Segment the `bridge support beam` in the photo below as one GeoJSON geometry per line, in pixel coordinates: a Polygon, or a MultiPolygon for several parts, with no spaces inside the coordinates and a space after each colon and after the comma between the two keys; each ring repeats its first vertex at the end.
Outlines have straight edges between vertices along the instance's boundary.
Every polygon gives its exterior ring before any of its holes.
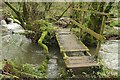
{"type": "MultiPolygon", "coordinates": [[[[102,25],[101,24],[100,35],[102,35],[103,34],[105,22],[105,16],[103,16],[102,25]]],[[[99,54],[99,50],[101,45],[101,41],[99,41],[97,45],[96,52],[94,56],[97,58],[99,54]]]]}

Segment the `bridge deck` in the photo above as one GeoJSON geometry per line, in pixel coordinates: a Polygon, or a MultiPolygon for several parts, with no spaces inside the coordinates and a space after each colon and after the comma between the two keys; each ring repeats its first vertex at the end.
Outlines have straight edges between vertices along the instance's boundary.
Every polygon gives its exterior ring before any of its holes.
{"type": "MultiPolygon", "coordinates": [[[[77,39],[76,38],[74,35],[75,34],[73,34],[67,29],[58,29],[57,34],[56,32],[57,35],[60,48],[63,48],[61,49],[65,52],[82,52],[80,51],[84,52],[88,52],[89,50],[84,44],[77,39]]],[[[94,58],[90,56],[82,56],[76,57],[77,56],[73,57],[68,57],[68,58],[65,62],[67,68],[76,68],[85,67],[98,66],[98,64],[94,62],[94,58]]]]}
{"type": "Polygon", "coordinates": [[[68,58],[68,62],[64,62],[66,63],[66,67],[69,68],[78,68],[85,67],[98,66],[98,65],[95,61],[94,63],[94,58],[90,56],[81,56],[77,57],[70,57],[68,58]]]}
{"type": "Polygon", "coordinates": [[[66,52],[71,52],[84,51],[89,51],[89,49],[81,42],[75,38],[74,34],[73,34],[67,29],[59,29],[57,33],[57,35],[59,39],[60,45],[61,43],[60,47],[66,52]]]}

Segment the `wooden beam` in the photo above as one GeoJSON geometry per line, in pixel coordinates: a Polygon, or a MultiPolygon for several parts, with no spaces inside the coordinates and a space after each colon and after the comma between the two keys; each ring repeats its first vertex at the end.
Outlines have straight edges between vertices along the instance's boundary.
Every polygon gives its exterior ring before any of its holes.
{"type": "Polygon", "coordinates": [[[100,12],[95,11],[91,11],[79,9],[74,8],[74,10],[82,11],[92,13],[97,14],[110,16],[111,14],[100,12]]]}
{"type": "MultiPolygon", "coordinates": [[[[101,24],[100,35],[102,35],[103,34],[105,22],[105,16],[103,16],[102,25],[101,24]]],[[[94,56],[97,58],[99,53],[99,50],[101,46],[101,42],[99,41],[97,45],[96,52],[94,56]]]]}
{"type": "Polygon", "coordinates": [[[59,20],[65,13],[71,6],[71,3],[63,12],[59,17],[58,20],[59,22],[59,20]]]}
{"type": "Polygon", "coordinates": [[[82,30],[88,33],[93,36],[97,39],[101,41],[101,42],[105,42],[106,41],[105,38],[106,37],[104,37],[90,29],[86,27],[72,19],[70,19],[71,21],[72,22],[81,28],[82,28],[82,30]]]}
{"type": "Polygon", "coordinates": [[[65,63],[67,68],[77,68],[86,67],[97,66],[99,65],[95,62],[94,61],[94,57],[90,56],[81,56],[77,57],[69,57],[69,61],[66,63],[65,63]]]}
{"type": "Polygon", "coordinates": [[[81,24],[83,24],[85,16],[85,10],[83,13],[82,21],[81,19],[81,24]]]}

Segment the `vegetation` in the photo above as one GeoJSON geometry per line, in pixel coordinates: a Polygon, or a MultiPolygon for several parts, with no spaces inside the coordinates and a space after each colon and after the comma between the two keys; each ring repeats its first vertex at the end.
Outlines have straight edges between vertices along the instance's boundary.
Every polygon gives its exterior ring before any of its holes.
{"type": "Polygon", "coordinates": [[[101,66],[94,68],[89,70],[89,72],[92,72],[90,73],[82,72],[84,78],[118,78],[118,76],[113,73],[115,72],[112,72],[109,68],[105,67],[99,67],[101,66]],[[92,70],[93,71],[91,71],[91,70],[92,70]]]}
{"type": "Polygon", "coordinates": [[[41,71],[37,70],[33,67],[27,64],[18,64],[15,59],[10,59],[12,60],[7,60],[3,61],[2,65],[3,63],[3,75],[1,75],[2,78],[5,79],[3,78],[17,79],[32,79],[43,78],[47,78],[46,73],[45,75],[45,71],[44,73],[41,69],[41,71]]]}
{"type": "Polygon", "coordinates": [[[107,25],[105,27],[104,33],[103,31],[103,35],[107,38],[105,39],[110,39],[111,37],[111,40],[113,36],[114,38],[112,39],[119,39],[119,36],[120,30],[115,29],[111,26],[107,25]]]}
{"type": "Polygon", "coordinates": [[[72,69],[69,69],[65,71],[64,68],[61,68],[61,72],[59,73],[59,77],[62,78],[76,78],[76,76],[74,74],[72,69]]]}
{"type": "MultiPolygon", "coordinates": [[[[92,3],[84,2],[73,3],[75,2],[67,3],[62,3],[42,2],[44,3],[36,2],[4,2],[3,7],[3,19],[6,19],[7,17],[11,17],[14,21],[21,25],[24,29],[33,31],[35,33],[30,33],[26,34],[26,37],[31,39],[33,43],[37,43],[39,45],[43,47],[43,53],[46,57],[42,64],[42,65],[37,66],[36,70],[34,67],[33,67],[27,64],[19,64],[14,60],[16,59],[7,60],[3,61],[3,74],[1,75],[3,79],[6,78],[14,79],[12,78],[21,79],[29,79],[48,78],[46,69],[47,69],[48,60],[50,59],[49,49],[48,48],[49,46],[54,44],[58,38],[55,33],[59,27],[54,27],[54,25],[59,24],[65,25],[66,26],[62,28],[70,28],[71,31],[81,40],[88,46],[95,46],[99,43],[99,47],[101,42],[105,42],[105,37],[108,39],[112,37],[117,37],[114,39],[119,39],[120,37],[119,33],[120,31],[114,29],[114,26],[120,27],[120,25],[117,20],[113,20],[109,19],[112,17],[116,17],[118,15],[113,13],[118,11],[115,10],[120,6],[115,6],[119,3],[109,2],[96,2],[92,3]],[[71,18],[68,23],[65,19],[61,24],[60,19],[63,17],[69,17],[71,18]],[[18,22],[14,19],[17,19],[21,22],[18,22]],[[64,7],[60,5],[65,4],[64,7]],[[105,23],[104,20],[108,20],[105,23]]],[[[84,79],[85,78],[118,78],[118,76],[111,74],[113,73],[107,74],[112,71],[106,67],[100,66],[90,70],[91,73],[83,72],[82,74],[84,79]]],[[[65,71],[62,67],[60,72],[59,74],[59,78],[76,78],[72,69],[66,70],[65,71]]],[[[69,58],[61,47],[60,50],[64,55],[64,59],[65,59],[69,58]]],[[[23,44],[22,42],[20,46],[23,44]]]]}

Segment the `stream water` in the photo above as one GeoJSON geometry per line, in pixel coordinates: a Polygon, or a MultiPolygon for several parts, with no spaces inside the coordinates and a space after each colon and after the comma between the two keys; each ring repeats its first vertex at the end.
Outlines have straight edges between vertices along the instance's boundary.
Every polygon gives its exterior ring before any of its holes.
{"type": "MultiPolygon", "coordinates": [[[[42,50],[43,51],[41,47],[36,44],[32,43],[30,39],[27,39],[24,35],[16,34],[12,34],[11,31],[10,31],[6,28],[2,28],[2,59],[9,59],[16,58],[20,59],[20,62],[25,63],[26,63],[35,67],[35,66],[40,65],[41,65],[45,58],[46,57],[42,54],[42,50]]],[[[118,71],[118,60],[119,62],[118,53],[118,42],[120,41],[116,40],[108,40],[110,41],[105,42],[107,43],[101,44],[100,54],[99,55],[105,66],[106,66],[112,70],[118,71]]],[[[59,48],[57,44],[56,45],[50,46],[49,49],[50,55],[50,59],[48,63],[47,74],[49,78],[54,78],[58,77],[58,72],[59,74],[60,70],[62,67],[65,68],[65,66],[64,62],[62,58],[62,54],[60,54],[59,48]]],[[[95,47],[90,47],[90,51],[93,55],[95,52],[95,47]]]]}
{"type": "Polygon", "coordinates": [[[112,70],[113,72],[117,72],[113,74],[118,74],[118,71],[120,71],[120,67],[119,64],[120,60],[120,56],[118,55],[120,55],[119,50],[120,50],[119,45],[119,40],[110,40],[108,41],[104,44],[101,45],[101,48],[99,52],[99,57],[100,57],[102,62],[103,62],[105,66],[112,70]]]}
{"type": "MultiPolygon", "coordinates": [[[[2,28],[2,32],[1,36],[2,40],[2,59],[10,59],[17,58],[15,59],[19,62],[18,63],[22,64],[23,63],[27,63],[27,64],[32,66],[35,67],[39,65],[40,66],[43,62],[45,58],[46,57],[42,54],[43,52],[42,47],[34,43],[29,39],[25,37],[25,35],[16,34],[12,34],[12,32],[10,32],[15,30],[17,32],[21,31],[18,28],[17,30],[14,28],[17,28],[11,25],[11,27],[13,28],[9,29],[6,27],[1,26],[2,28]]],[[[58,77],[58,73],[60,72],[61,68],[65,68],[65,66],[64,62],[62,58],[62,54],[60,54],[59,48],[57,44],[55,45],[49,46],[49,50],[50,58],[48,62],[47,69],[47,74],[49,78],[54,78],[58,77]]],[[[6,26],[5,24],[4,26],[6,26]]]]}
{"type": "MultiPolygon", "coordinates": [[[[107,67],[113,71],[113,75],[114,74],[118,75],[118,71],[120,71],[120,64],[119,66],[120,62],[119,64],[120,60],[120,56],[119,49],[120,51],[119,45],[119,43],[120,45],[119,40],[107,40],[105,43],[101,44],[101,47],[99,53],[99,57],[104,64],[106,68],[107,67]]],[[[90,48],[90,53],[92,53],[92,55],[95,54],[96,48],[97,47],[90,47],[89,50],[90,48]]]]}

